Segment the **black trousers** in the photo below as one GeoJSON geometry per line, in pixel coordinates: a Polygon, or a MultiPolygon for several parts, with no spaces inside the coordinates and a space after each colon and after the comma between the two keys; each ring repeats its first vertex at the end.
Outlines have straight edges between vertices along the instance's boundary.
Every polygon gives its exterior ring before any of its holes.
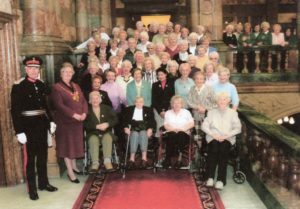
{"type": "Polygon", "coordinates": [[[218,166],[218,170],[217,181],[222,181],[225,186],[226,182],[227,168],[228,158],[231,146],[231,144],[229,141],[225,140],[222,142],[220,142],[216,140],[212,140],[212,141],[208,143],[208,147],[207,166],[207,176],[208,178],[212,178],[214,179],[216,167],[218,166]]]}
{"type": "Polygon", "coordinates": [[[168,132],[166,138],[165,136],[164,141],[166,145],[166,160],[170,160],[173,155],[178,153],[178,151],[181,152],[183,151],[187,144],[189,144],[189,140],[190,136],[186,133],[181,131],[179,132],[168,132]]]}
{"type": "Polygon", "coordinates": [[[30,130],[29,130],[25,132],[27,139],[27,143],[23,146],[26,146],[27,161],[26,168],[26,174],[29,190],[29,192],[34,191],[37,189],[36,184],[36,177],[35,166],[37,169],[38,179],[38,183],[39,187],[44,187],[49,183],[47,175],[47,158],[48,154],[47,133],[47,129],[44,125],[39,126],[38,122],[37,125],[30,130]]]}
{"type": "Polygon", "coordinates": [[[261,72],[266,72],[268,71],[268,67],[269,51],[267,50],[261,50],[260,53],[260,65],[259,67],[261,72]]]}

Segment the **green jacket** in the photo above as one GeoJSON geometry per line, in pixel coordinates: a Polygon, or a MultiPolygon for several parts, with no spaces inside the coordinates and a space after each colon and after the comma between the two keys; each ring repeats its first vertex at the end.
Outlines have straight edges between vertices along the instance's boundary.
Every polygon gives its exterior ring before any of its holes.
{"type": "Polygon", "coordinates": [[[272,34],[270,31],[266,33],[262,32],[257,36],[256,40],[256,44],[260,42],[262,42],[262,46],[265,46],[272,45],[272,34]]]}
{"type": "Polygon", "coordinates": [[[255,35],[253,33],[247,34],[244,33],[240,34],[240,35],[238,39],[238,47],[242,47],[241,48],[245,47],[244,44],[247,44],[248,46],[246,47],[250,47],[254,45],[255,45],[256,39],[255,35]],[[250,43],[251,46],[249,46],[250,43]]]}
{"type": "Polygon", "coordinates": [[[106,105],[102,104],[100,104],[100,122],[94,113],[92,108],[90,105],[89,107],[87,116],[85,121],[84,122],[84,127],[86,132],[86,136],[87,138],[91,135],[96,135],[103,134],[108,132],[111,133],[112,127],[113,127],[118,123],[118,119],[116,114],[112,108],[106,105]],[[103,131],[96,129],[96,125],[103,123],[105,123],[106,121],[109,125],[109,127],[107,130],[103,131]]]}

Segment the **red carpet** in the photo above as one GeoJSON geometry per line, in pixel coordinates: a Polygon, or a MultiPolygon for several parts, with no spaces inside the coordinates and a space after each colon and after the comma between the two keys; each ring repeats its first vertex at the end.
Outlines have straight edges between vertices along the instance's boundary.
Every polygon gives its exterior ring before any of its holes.
{"type": "Polygon", "coordinates": [[[152,170],[144,171],[139,170],[137,171],[129,171],[126,175],[126,179],[122,179],[121,174],[117,173],[110,174],[106,176],[91,176],[88,180],[79,197],[75,203],[73,209],[140,209],[224,209],[223,203],[222,203],[218,194],[215,190],[204,187],[203,183],[197,179],[197,174],[192,175],[185,171],[177,171],[173,170],[163,171],[159,171],[154,174],[152,170]]]}
{"type": "Polygon", "coordinates": [[[108,176],[103,186],[103,189],[98,199],[95,204],[94,208],[115,209],[121,208],[124,209],[160,209],[158,208],[167,209],[202,209],[197,190],[194,183],[191,175],[186,172],[176,172],[172,171],[164,172],[158,172],[154,174],[152,171],[132,171],[127,173],[126,179],[121,179],[119,174],[112,175],[108,176]]]}

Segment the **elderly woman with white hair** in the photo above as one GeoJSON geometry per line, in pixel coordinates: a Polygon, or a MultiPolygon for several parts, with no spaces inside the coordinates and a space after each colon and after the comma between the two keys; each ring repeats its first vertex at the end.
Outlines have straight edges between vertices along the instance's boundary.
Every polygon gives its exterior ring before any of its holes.
{"type": "Polygon", "coordinates": [[[227,68],[223,67],[219,69],[218,73],[219,81],[212,86],[214,90],[215,93],[217,94],[221,92],[227,92],[228,95],[230,99],[231,107],[235,110],[237,110],[239,103],[239,98],[237,90],[234,84],[233,84],[229,81],[230,75],[230,70],[227,68]]]}
{"type": "Polygon", "coordinates": [[[215,68],[215,70],[217,73],[219,69],[223,67],[223,66],[220,60],[220,56],[218,52],[214,51],[214,52],[209,53],[208,58],[209,56],[209,61],[213,63],[215,68]]]}
{"type": "Polygon", "coordinates": [[[159,57],[157,53],[156,52],[156,45],[151,42],[147,45],[147,52],[145,53],[145,57],[150,57],[154,62],[154,68],[155,70],[159,68],[161,64],[161,62],[159,57]]]}
{"type": "Polygon", "coordinates": [[[188,52],[193,55],[196,55],[197,53],[197,49],[196,51],[197,46],[197,42],[198,38],[197,40],[198,37],[197,33],[193,32],[191,33],[190,33],[188,38],[189,44],[188,52]]]}
{"type": "Polygon", "coordinates": [[[84,95],[79,86],[71,81],[74,74],[73,66],[69,63],[64,63],[60,71],[61,79],[60,81],[52,86],[51,100],[54,107],[54,120],[57,125],[56,134],[56,142],[57,154],[59,158],[64,158],[65,163],[67,168],[67,172],[69,179],[72,183],[79,183],[79,181],[76,177],[74,173],[81,174],[76,164],[76,158],[80,158],[84,156],[83,131],[83,122],[86,117],[88,107],[84,95]]]}
{"type": "Polygon", "coordinates": [[[116,83],[120,85],[123,90],[124,94],[125,96],[126,94],[127,85],[133,80],[133,79],[131,71],[132,71],[132,65],[130,61],[128,60],[124,60],[121,66],[123,74],[116,77],[116,83]]]}
{"type": "Polygon", "coordinates": [[[87,68],[89,61],[90,57],[95,57],[97,58],[99,54],[99,51],[97,54],[96,47],[96,43],[93,41],[89,41],[87,45],[87,52],[83,54],[79,63],[77,66],[79,68],[83,68],[81,67],[87,68]]]}
{"type": "Polygon", "coordinates": [[[160,68],[166,69],[168,61],[171,60],[170,57],[170,55],[166,52],[161,52],[159,55],[159,56],[161,63],[160,68]]]}
{"type": "Polygon", "coordinates": [[[207,48],[203,45],[199,45],[197,48],[197,58],[196,67],[202,70],[203,70],[203,67],[205,63],[209,61],[209,58],[207,54],[207,48]]]}
{"type": "MultiPolygon", "coordinates": [[[[259,46],[268,46],[272,45],[272,34],[270,31],[270,25],[269,23],[264,21],[264,22],[261,23],[261,26],[262,30],[256,39],[256,44],[259,46]]],[[[260,65],[259,67],[261,72],[267,72],[268,64],[269,51],[265,49],[261,49],[260,52],[260,65]]]]}
{"type": "Polygon", "coordinates": [[[188,41],[186,40],[180,40],[178,45],[179,47],[179,51],[178,53],[174,55],[173,60],[174,60],[180,65],[182,63],[186,63],[188,60],[189,53],[188,50],[188,41]]]}
{"type": "Polygon", "coordinates": [[[168,169],[171,164],[171,158],[175,152],[179,151],[178,159],[174,166],[175,168],[179,168],[183,165],[182,162],[182,153],[185,147],[189,143],[190,135],[190,131],[194,126],[194,120],[190,112],[186,109],[184,109],[185,103],[184,105],[184,100],[180,95],[176,95],[171,98],[171,105],[172,109],[166,111],[164,121],[164,127],[166,131],[166,137],[163,139],[166,145],[166,156],[162,166],[168,169]]]}
{"type": "Polygon", "coordinates": [[[226,185],[227,166],[229,153],[232,145],[234,145],[236,141],[236,135],[241,132],[241,123],[238,117],[238,113],[229,107],[230,97],[227,92],[220,92],[217,96],[217,102],[218,108],[209,110],[207,116],[204,120],[202,124],[202,129],[206,134],[206,140],[208,144],[207,169],[207,173],[208,179],[205,185],[211,187],[214,185],[215,170],[218,165],[217,181],[215,184],[215,189],[223,189],[223,186],[226,185]]]}
{"type": "Polygon", "coordinates": [[[215,65],[211,62],[207,62],[204,66],[205,82],[206,85],[212,86],[218,82],[219,80],[219,78],[215,68],[215,65]]]}
{"type": "Polygon", "coordinates": [[[111,107],[107,106],[108,105],[101,104],[102,100],[99,91],[92,91],[89,95],[89,101],[90,105],[88,111],[86,119],[84,122],[84,126],[86,133],[86,138],[88,143],[89,151],[91,157],[92,163],[89,169],[89,173],[96,173],[99,168],[99,148],[100,142],[102,145],[104,163],[105,169],[109,172],[113,171],[113,167],[111,162],[112,148],[113,136],[111,131],[113,127],[117,124],[118,120],[116,114],[111,107]]]}
{"type": "Polygon", "coordinates": [[[204,73],[200,72],[196,72],[193,77],[195,84],[190,90],[187,102],[189,107],[192,109],[193,116],[195,121],[195,129],[196,133],[194,136],[194,140],[197,142],[201,143],[201,140],[203,136],[203,132],[201,130],[201,125],[203,121],[208,110],[212,109],[216,107],[215,96],[215,95],[214,91],[212,87],[205,84],[205,77],[204,73]]]}
{"type": "Polygon", "coordinates": [[[143,51],[141,52],[145,53],[149,50],[147,50],[147,46],[149,43],[150,45],[149,38],[148,32],[144,31],[143,31],[139,34],[139,38],[140,42],[141,43],[137,44],[137,49],[143,51]]]}
{"type": "Polygon", "coordinates": [[[143,80],[144,80],[148,81],[151,85],[157,81],[157,77],[155,68],[154,67],[154,62],[151,57],[146,57],[144,61],[143,74],[143,80]]]}
{"type": "Polygon", "coordinates": [[[194,87],[194,81],[189,76],[191,69],[190,65],[187,63],[182,63],[179,68],[180,74],[181,74],[180,78],[177,79],[174,84],[175,89],[175,93],[176,95],[180,95],[185,101],[187,101],[189,92],[192,87],[193,85],[194,87]]]}
{"type": "Polygon", "coordinates": [[[124,132],[129,136],[130,144],[130,158],[128,167],[132,169],[135,167],[135,155],[137,151],[139,145],[142,153],[142,159],[141,168],[147,168],[147,156],[148,140],[152,135],[155,129],[156,125],[154,118],[154,114],[152,108],[144,106],[144,98],[138,95],[135,99],[134,105],[127,107],[124,112],[123,116],[123,120],[124,132]]]}
{"type": "Polygon", "coordinates": [[[179,70],[179,66],[177,62],[174,60],[169,60],[167,63],[167,64],[166,68],[162,68],[162,69],[166,69],[168,73],[168,79],[173,82],[180,77],[180,74],[178,70],[179,70]]]}
{"type": "Polygon", "coordinates": [[[191,71],[189,75],[190,78],[193,78],[195,73],[201,71],[201,69],[197,67],[196,66],[197,60],[197,56],[190,54],[189,53],[188,60],[188,64],[190,65],[191,69],[191,71]]]}
{"type": "Polygon", "coordinates": [[[234,30],[234,26],[230,24],[226,26],[225,31],[223,34],[223,42],[228,46],[232,48],[238,47],[237,46],[237,38],[233,32],[234,30]]]}
{"type": "Polygon", "coordinates": [[[203,25],[199,25],[196,27],[197,39],[197,45],[201,45],[203,40],[205,36],[205,27],[203,25]]]}

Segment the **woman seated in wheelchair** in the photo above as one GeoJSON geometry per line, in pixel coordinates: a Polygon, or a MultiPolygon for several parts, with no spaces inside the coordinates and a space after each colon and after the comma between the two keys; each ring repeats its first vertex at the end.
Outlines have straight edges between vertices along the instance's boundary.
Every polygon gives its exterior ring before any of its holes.
{"type": "Polygon", "coordinates": [[[162,138],[166,146],[166,155],[165,159],[162,164],[165,169],[169,168],[171,164],[171,157],[175,154],[173,153],[179,154],[178,159],[174,166],[175,168],[179,168],[183,166],[182,159],[182,154],[185,148],[189,143],[190,139],[190,131],[194,126],[194,120],[190,112],[186,109],[184,109],[184,101],[182,97],[178,95],[176,95],[171,98],[171,109],[165,113],[164,128],[166,130],[165,137],[162,138]]]}
{"type": "Polygon", "coordinates": [[[212,187],[214,184],[214,179],[216,167],[218,166],[217,180],[215,184],[215,189],[222,189],[226,183],[227,167],[228,158],[231,146],[235,144],[236,140],[236,135],[241,132],[241,123],[238,117],[238,113],[233,109],[229,108],[230,98],[228,92],[220,92],[216,97],[218,108],[209,110],[207,116],[202,124],[202,129],[206,134],[206,139],[208,148],[207,165],[207,175],[208,179],[205,186],[212,187]]]}
{"type": "Polygon", "coordinates": [[[142,159],[140,168],[144,169],[148,167],[147,159],[148,139],[151,137],[156,126],[156,122],[155,122],[153,110],[151,108],[144,106],[144,101],[143,97],[138,96],[135,100],[135,105],[127,107],[125,110],[124,119],[123,117],[124,125],[124,132],[129,136],[130,146],[130,158],[128,164],[128,169],[132,169],[137,167],[135,160],[135,155],[137,151],[139,144],[142,155],[142,159]]]}
{"type": "Polygon", "coordinates": [[[107,172],[111,172],[114,171],[111,160],[112,152],[112,146],[113,140],[112,127],[116,125],[118,121],[117,117],[115,113],[112,108],[106,105],[102,104],[101,96],[99,91],[92,91],[89,95],[89,103],[90,103],[87,116],[84,122],[84,126],[86,133],[86,137],[88,144],[90,154],[92,163],[89,169],[89,173],[96,173],[99,168],[99,146],[101,141],[103,151],[104,165],[107,172]]]}

